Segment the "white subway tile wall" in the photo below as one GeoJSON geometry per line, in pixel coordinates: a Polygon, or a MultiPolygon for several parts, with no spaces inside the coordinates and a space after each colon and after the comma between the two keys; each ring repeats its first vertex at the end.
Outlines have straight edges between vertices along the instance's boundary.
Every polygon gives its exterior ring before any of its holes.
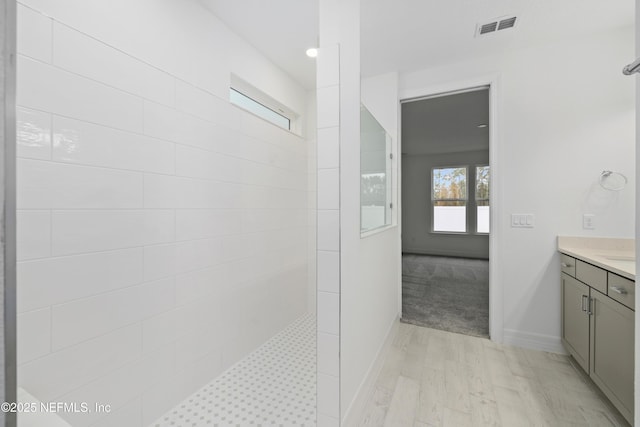
{"type": "Polygon", "coordinates": [[[339,368],[340,314],[340,143],[340,109],[339,46],[320,46],[317,60],[317,103],[318,113],[317,150],[317,309],[317,405],[318,417],[317,422],[319,427],[340,425],[340,385],[339,368]]]}
{"type": "Polygon", "coordinates": [[[75,401],[110,404],[112,413],[61,414],[75,426],[145,426],[306,312],[308,308],[308,274],[310,211],[309,196],[315,198],[315,187],[309,186],[309,157],[307,141],[229,104],[227,97],[231,54],[220,40],[243,44],[212,16],[191,5],[169,11],[166,3],[145,2],[143,10],[121,1],[141,23],[140,33],[151,30],[160,34],[169,18],[192,19],[200,32],[192,32],[187,19],[180,33],[185,52],[173,52],[171,63],[161,47],[149,42],[143,60],[129,53],[141,52],[140,40],[111,32],[107,42],[100,39],[105,23],[120,17],[116,7],[102,20],[90,22],[90,12],[80,0],[65,4],[25,0],[18,5],[18,286],[17,293],[19,386],[43,401],[75,401]],[[205,36],[214,46],[201,42],[202,31],[212,31],[205,36]],[[189,65],[196,57],[202,67],[189,65]]]}

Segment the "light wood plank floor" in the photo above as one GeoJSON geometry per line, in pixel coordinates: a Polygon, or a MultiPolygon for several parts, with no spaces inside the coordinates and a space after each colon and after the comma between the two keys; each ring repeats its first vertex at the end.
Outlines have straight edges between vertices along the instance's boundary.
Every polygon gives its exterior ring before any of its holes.
{"type": "Polygon", "coordinates": [[[370,396],[360,426],[410,427],[521,426],[591,426],[595,427],[616,426],[629,426],[626,422],[583,372],[567,356],[500,345],[485,339],[420,327],[401,323],[370,396]]]}

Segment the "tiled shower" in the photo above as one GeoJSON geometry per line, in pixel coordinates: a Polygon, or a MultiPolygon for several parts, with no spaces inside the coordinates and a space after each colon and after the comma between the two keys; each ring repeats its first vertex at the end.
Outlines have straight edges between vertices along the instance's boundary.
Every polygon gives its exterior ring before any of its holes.
{"type": "MultiPolygon", "coordinates": [[[[74,426],[147,426],[299,319],[315,317],[315,123],[306,116],[314,113],[315,94],[306,91],[195,1],[117,1],[104,2],[24,0],[18,4],[17,170],[18,268],[17,297],[18,325],[18,387],[41,401],[84,402],[110,405],[110,412],[60,413],[62,418],[74,426]],[[229,103],[229,86],[232,73],[288,104],[302,116],[302,135],[283,130],[229,103]]],[[[337,385],[337,370],[330,377],[337,385]]]]}

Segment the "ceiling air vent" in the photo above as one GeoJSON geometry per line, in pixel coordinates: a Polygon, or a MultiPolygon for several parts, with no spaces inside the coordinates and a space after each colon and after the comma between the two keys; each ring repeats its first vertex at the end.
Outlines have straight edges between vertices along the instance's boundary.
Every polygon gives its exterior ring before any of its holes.
{"type": "Polygon", "coordinates": [[[492,23],[485,24],[480,27],[479,34],[481,35],[492,32],[496,31],[496,30],[498,23],[496,22],[490,22],[492,23]]]}
{"type": "Polygon", "coordinates": [[[515,26],[517,17],[513,16],[506,16],[502,17],[493,19],[488,22],[478,24],[476,30],[476,36],[484,35],[511,28],[515,26]]]}

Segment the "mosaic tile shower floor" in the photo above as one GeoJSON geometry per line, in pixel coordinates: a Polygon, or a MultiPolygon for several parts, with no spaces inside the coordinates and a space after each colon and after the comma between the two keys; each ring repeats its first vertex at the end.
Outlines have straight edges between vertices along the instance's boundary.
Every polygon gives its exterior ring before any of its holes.
{"type": "Polygon", "coordinates": [[[252,353],[234,365],[218,377],[187,398],[170,411],[153,423],[149,427],[228,427],[275,426],[290,427],[297,426],[312,427],[316,425],[316,364],[315,315],[305,315],[280,332],[252,353]]]}

